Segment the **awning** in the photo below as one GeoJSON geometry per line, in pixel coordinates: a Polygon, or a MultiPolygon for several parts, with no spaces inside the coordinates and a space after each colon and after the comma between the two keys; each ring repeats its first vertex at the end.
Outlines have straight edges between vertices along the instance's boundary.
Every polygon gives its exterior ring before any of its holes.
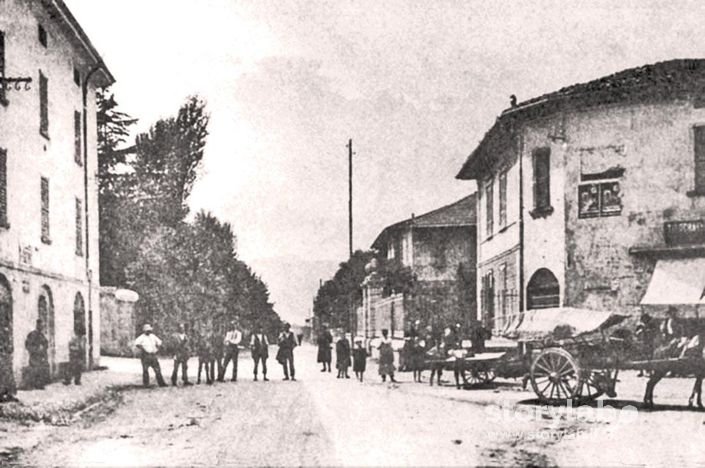
{"type": "Polygon", "coordinates": [[[641,305],[672,305],[705,304],[703,297],[705,290],[705,258],[685,258],[683,259],[668,259],[658,260],[646,292],[641,301],[641,305]]]}
{"type": "Polygon", "coordinates": [[[574,337],[581,334],[597,330],[607,323],[611,323],[611,318],[617,318],[621,316],[612,312],[566,307],[559,307],[555,308],[534,309],[524,312],[523,318],[513,332],[508,333],[509,337],[521,340],[541,339],[550,336],[564,338],[570,336],[574,337]]]}

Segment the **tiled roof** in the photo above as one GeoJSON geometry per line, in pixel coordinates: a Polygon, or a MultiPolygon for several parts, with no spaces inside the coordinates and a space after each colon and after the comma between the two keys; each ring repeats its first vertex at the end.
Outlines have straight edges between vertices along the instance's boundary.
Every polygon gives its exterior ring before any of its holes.
{"type": "Polygon", "coordinates": [[[671,98],[703,95],[700,99],[705,99],[705,59],[676,59],[624,70],[589,82],[572,85],[522,102],[503,111],[477,147],[469,156],[456,177],[460,179],[475,179],[477,175],[480,156],[492,142],[508,142],[511,138],[513,124],[516,119],[537,115],[544,115],[564,109],[567,103],[572,107],[601,104],[609,104],[630,101],[637,101],[658,98],[671,98]]]}
{"type": "Polygon", "coordinates": [[[371,247],[377,249],[381,248],[386,237],[394,231],[411,226],[423,228],[432,228],[474,226],[476,223],[476,193],[463,198],[451,204],[442,207],[421,215],[406,219],[386,227],[378,236],[373,243],[371,247]]]}

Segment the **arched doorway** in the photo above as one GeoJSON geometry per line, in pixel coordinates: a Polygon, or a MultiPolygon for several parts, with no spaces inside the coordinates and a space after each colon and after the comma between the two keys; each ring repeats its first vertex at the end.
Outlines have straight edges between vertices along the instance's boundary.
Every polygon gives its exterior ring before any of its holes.
{"type": "MultiPolygon", "coordinates": [[[[0,379],[6,379],[11,382],[10,387],[14,387],[13,366],[13,315],[12,298],[10,285],[6,278],[0,274],[0,379]]],[[[0,382],[0,392],[2,392],[2,382],[0,382]]]]}
{"type": "Polygon", "coordinates": [[[38,300],[38,317],[44,325],[44,331],[49,345],[48,348],[48,356],[51,375],[53,376],[56,372],[55,349],[55,327],[54,306],[51,291],[46,285],[41,288],[38,300]]]}
{"type": "MultiPolygon", "coordinates": [[[[84,300],[82,294],[78,292],[75,297],[74,303],[73,314],[73,328],[75,333],[80,333],[82,332],[85,337],[86,332],[86,328],[85,305],[84,300]]],[[[85,356],[84,358],[84,365],[85,363],[85,356]]]]}
{"type": "Polygon", "coordinates": [[[549,270],[545,268],[541,268],[533,274],[527,286],[527,309],[540,309],[554,307],[560,306],[560,287],[558,281],[553,273],[549,270]]]}

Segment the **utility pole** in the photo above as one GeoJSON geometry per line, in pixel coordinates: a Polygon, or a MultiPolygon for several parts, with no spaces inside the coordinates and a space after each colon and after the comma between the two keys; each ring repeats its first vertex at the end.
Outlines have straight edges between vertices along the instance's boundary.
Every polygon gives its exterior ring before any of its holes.
{"type": "MultiPolygon", "coordinates": [[[[348,202],[349,214],[349,261],[351,261],[353,256],[353,188],[352,184],[353,180],[353,161],[352,163],[353,151],[352,140],[350,138],[347,146],[348,150],[348,180],[349,198],[348,202]]],[[[351,291],[348,297],[349,305],[348,303],[349,316],[350,344],[352,350],[354,339],[354,326],[353,322],[354,312],[353,310],[354,306],[354,301],[353,294],[351,291]]]]}
{"type": "Polygon", "coordinates": [[[349,203],[349,256],[351,259],[353,255],[353,188],[352,184],[353,176],[353,165],[352,161],[353,151],[352,140],[350,138],[347,146],[348,150],[348,168],[349,203]]]}

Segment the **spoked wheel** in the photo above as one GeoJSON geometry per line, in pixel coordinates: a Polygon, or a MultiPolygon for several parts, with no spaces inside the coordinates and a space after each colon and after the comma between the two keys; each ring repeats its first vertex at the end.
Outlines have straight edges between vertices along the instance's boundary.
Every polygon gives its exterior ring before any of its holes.
{"type": "Polygon", "coordinates": [[[577,361],[565,350],[558,348],[549,348],[542,351],[532,364],[530,370],[531,383],[534,391],[541,402],[552,404],[562,403],[576,398],[580,388],[580,371],[577,361]]]}
{"type": "Polygon", "coordinates": [[[600,372],[590,371],[585,371],[581,379],[576,396],[576,400],[578,404],[584,404],[599,398],[604,392],[604,376],[600,372]]]}
{"type": "Polygon", "coordinates": [[[465,384],[472,386],[485,384],[489,384],[495,379],[496,375],[494,371],[489,369],[485,370],[473,370],[465,372],[465,384]]]}

